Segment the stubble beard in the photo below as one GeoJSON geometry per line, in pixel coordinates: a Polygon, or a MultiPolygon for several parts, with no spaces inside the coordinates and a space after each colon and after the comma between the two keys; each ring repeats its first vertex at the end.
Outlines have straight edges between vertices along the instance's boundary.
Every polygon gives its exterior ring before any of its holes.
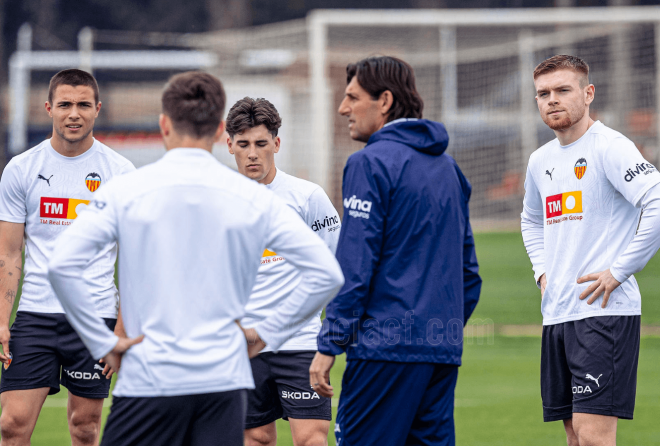
{"type": "Polygon", "coordinates": [[[65,134],[58,129],[56,129],[56,133],[57,133],[59,137],[68,143],[72,144],[77,143],[84,140],[92,133],[93,129],[91,129],[86,133],[74,139],[66,137],[65,134]]]}
{"type": "Polygon", "coordinates": [[[553,119],[552,116],[548,115],[547,114],[543,115],[543,120],[548,127],[554,131],[559,131],[566,130],[570,128],[584,117],[585,107],[584,107],[570,108],[567,111],[568,116],[558,120],[553,119]]]}
{"type": "Polygon", "coordinates": [[[366,135],[358,130],[354,128],[354,129],[349,132],[351,139],[352,139],[359,142],[366,143],[367,143],[371,135],[366,135]]]}

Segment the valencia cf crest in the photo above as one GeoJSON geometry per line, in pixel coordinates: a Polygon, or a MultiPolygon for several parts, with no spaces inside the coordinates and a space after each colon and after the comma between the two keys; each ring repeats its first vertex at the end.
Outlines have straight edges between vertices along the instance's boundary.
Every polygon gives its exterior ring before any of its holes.
{"type": "Polygon", "coordinates": [[[578,180],[582,178],[586,172],[587,166],[587,162],[585,158],[580,158],[576,163],[574,168],[575,174],[578,179],[578,180]]]}
{"type": "Polygon", "coordinates": [[[101,179],[100,175],[94,172],[87,174],[85,181],[87,188],[92,192],[94,192],[100,187],[101,183],[101,179]]]}

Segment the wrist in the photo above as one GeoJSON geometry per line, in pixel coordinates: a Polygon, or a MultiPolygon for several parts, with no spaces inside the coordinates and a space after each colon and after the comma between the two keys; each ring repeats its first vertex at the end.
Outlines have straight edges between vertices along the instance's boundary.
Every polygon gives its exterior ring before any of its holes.
{"type": "Polygon", "coordinates": [[[620,283],[622,283],[626,281],[629,277],[624,273],[614,266],[610,268],[610,273],[613,277],[614,279],[620,283]]]}

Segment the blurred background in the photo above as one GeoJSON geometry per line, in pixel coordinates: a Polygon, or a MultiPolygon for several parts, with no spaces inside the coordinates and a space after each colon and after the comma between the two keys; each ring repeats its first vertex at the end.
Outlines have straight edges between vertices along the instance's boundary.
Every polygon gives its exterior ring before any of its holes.
{"type": "MultiPolygon", "coordinates": [[[[446,123],[450,134],[450,150],[475,188],[470,209],[477,228],[488,230],[517,227],[526,162],[531,152],[554,137],[537,114],[531,73],[538,62],[557,53],[572,53],[589,62],[597,97],[592,107],[593,117],[629,136],[652,163],[658,163],[660,142],[658,106],[660,99],[660,13],[651,0],[396,0],[365,1],[333,0],[189,0],[115,1],[0,0],[1,46],[0,96],[1,130],[0,166],[14,155],[44,140],[52,125],[43,107],[50,77],[60,69],[76,66],[92,71],[99,81],[103,106],[94,135],[140,166],[159,158],[163,152],[157,128],[161,88],[171,74],[190,69],[205,69],[221,77],[228,94],[228,108],[241,96],[266,97],[276,104],[283,118],[282,147],[277,164],[287,172],[321,184],[340,210],[342,170],[347,156],[362,146],[349,139],[345,120],[336,113],[345,85],[345,65],[366,56],[382,54],[400,56],[415,67],[418,87],[425,102],[424,117],[446,123]]],[[[217,145],[216,156],[233,167],[225,145],[217,145]]]]}
{"type": "MultiPolygon", "coordinates": [[[[231,0],[78,0],[0,0],[0,169],[10,158],[48,138],[53,124],[44,109],[50,77],[63,68],[78,67],[93,72],[99,82],[102,107],[93,135],[141,167],[165,154],[157,126],[161,89],[172,74],[198,68],[216,74],[227,88],[228,107],[244,96],[265,97],[275,104],[283,118],[282,148],[276,158],[279,169],[322,185],[341,214],[342,171],[348,156],[364,146],[349,139],[346,119],[336,113],[346,85],[345,65],[371,55],[395,55],[409,62],[415,69],[418,88],[425,102],[424,117],[446,123],[450,137],[449,151],[473,185],[471,212],[483,282],[482,298],[464,334],[465,355],[456,392],[456,421],[458,445],[565,445],[561,423],[542,423],[539,378],[541,317],[540,299],[519,231],[525,169],[531,152],[555,137],[540,119],[535,103],[532,73],[537,63],[555,54],[574,54],[587,60],[596,92],[591,116],[628,136],[652,164],[660,163],[660,0],[231,0]]],[[[637,278],[643,295],[642,340],[635,421],[619,424],[620,445],[660,445],[660,373],[660,258],[655,257],[637,278]]],[[[33,437],[33,445],[70,445],[66,419],[66,388],[46,401],[33,437]]],[[[229,167],[236,168],[225,144],[217,144],[213,154],[229,167]]],[[[279,445],[292,445],[288,423],[279,421],[279,445]]],[[[339,393],[344,359],[339,358],[331,380],[339,393]]],[[[329,444],[335,444],[331,428],[329,444]]]]}

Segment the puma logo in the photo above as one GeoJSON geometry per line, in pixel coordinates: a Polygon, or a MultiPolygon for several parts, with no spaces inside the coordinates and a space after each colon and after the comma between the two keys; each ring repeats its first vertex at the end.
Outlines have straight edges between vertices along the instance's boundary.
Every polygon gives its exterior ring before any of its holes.
{"type": "Polygon", "coordinates": [[[50,182],[49,182],[53,175],[52,175],[48,178],[46,178],[40,174],[38,175],[38,179],[40,179],[46,181],[50,187],[50,182]]]}
{"type": "Polygon", "coordinates": [[[546,170],[545,174],[549,175],[552,182],[552,173],[554,172],[554,168],[553,167],[552,171],[550,171],[546,170]]]}
{"type": "Polygon", "coordinates": [[[599,378],[595,378],[590,374],[586,374],[586,379],[592,380],[593,381],[597,383],[598,387],[600,387],[598,379],[603,375],[601,374],[597,377],[599,378]]]}
{"type": "Polygon", "coordinates": [[[98,364],[95,364],[94,367],[95,370],[99,370],[103,371],[104,369],[105,368],[98,364]]]}

